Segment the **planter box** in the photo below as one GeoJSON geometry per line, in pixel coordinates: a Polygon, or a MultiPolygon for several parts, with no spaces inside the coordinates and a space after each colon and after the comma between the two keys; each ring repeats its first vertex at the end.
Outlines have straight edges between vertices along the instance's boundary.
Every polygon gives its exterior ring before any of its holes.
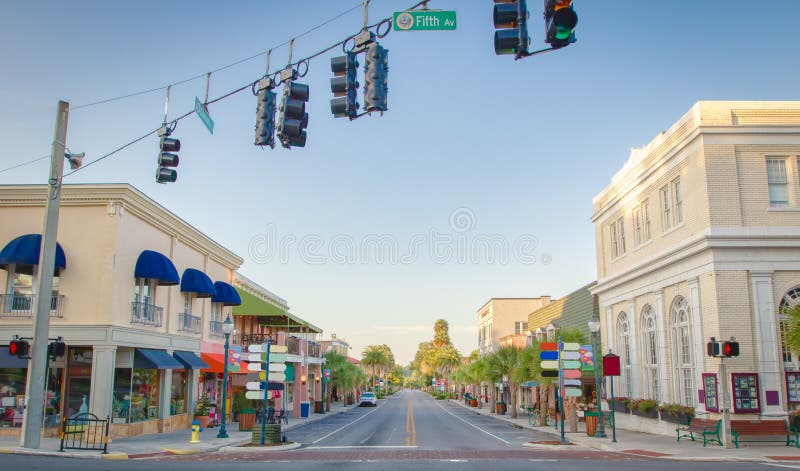
{"type": "MultiPolygon", "coordinates": [[[[281,443],[281,424],[266,424],[265,429],[265,445],[273,445],[281,443]]],[[[260,445],[261,441],[261,427],[260,425],[252,429],[251,443],[254,445],[260,445]]]]}
{"type": "Polygon", "coordinates": [[[477,407],[478,405],[478,401],[475,399],[470,399],[469,401],[469,405],[472,407],[477,407]]]}
{"type": "Polygon", "coordinates": [[[634,408],[631,410],[632,414],[637,416],[649,418],[658,419],[659,417],[659,412],[657,407],[652,407],[654,408],[649,409],[644,412],[640,412],[639,408],[634,408]]]}
{"type": "Polygon", "coordinates": [[[507,404],[498,402],[497,404],[496,402],[496,413],[500,415],[504,415],[505,414],[507,410],[506,407],[506,405],[507,404]]]}
{"type": "Polygon", "coordinates": [[[629,403],[624,403],[620,401],[614,401],[609,403],[610,409],[616,412],[628,413],[630,412],[629,403]]]}
{"type": "Polygon", "coordinates": [[[239,413],[239,431],[252,431],[255,421],[255,413],[239,413]]]}
{"type": "Polygon", "coordinates": [[[692,416],[688,414],[683,413],[675,415],[672,414],[667,411],[660,411],[660,416],[661,420],[681,425],[689,425],[692,418],[692,416]]]}

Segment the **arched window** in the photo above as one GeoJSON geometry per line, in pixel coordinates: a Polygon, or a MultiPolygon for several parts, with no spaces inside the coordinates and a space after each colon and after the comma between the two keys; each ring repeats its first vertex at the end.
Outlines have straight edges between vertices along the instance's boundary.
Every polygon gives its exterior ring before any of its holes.
{"type": "Polygon", "coordinates": [[[779,322],[779,329],[783,362],[786,363],[794,363],[797,359],[793,354],[786,346],[786,332],[788,320],[787,318],[786,311],[796,306],[800,301],[800,288],[794,288],[786,293],[781,299],[779,306],[778,316],[779,322]]]}
{"type": "Polygon", "coordinates": [[[657,334],[655,312],[651,305],[646,305],[642,311],[641,320],[644,372],[644,397],[658,401],[662,400],[659,396],[659,383],[657,347],[657,334]]]}
{"type": "Polygon", "coordinates": [[[618,315],[617,324],[617,342],[620,355],[621,377],[621,383],[623,390],[621,393],[624,396],[630,397],[632,393],[631,358],[630,335],[630,326],[627,314],[622,312],[618,315]]]}
{"type": "Polygon", "coordinates": [[[682,405],[689,406],[695,406],[694,395],[694,372],[692,355],[691,322],[691,315],[689,305],[685,298],[679,296],[673,301],[671,309],[672,343],[673,349],[672,353],[674,370],[676,401],[682,405]]]}

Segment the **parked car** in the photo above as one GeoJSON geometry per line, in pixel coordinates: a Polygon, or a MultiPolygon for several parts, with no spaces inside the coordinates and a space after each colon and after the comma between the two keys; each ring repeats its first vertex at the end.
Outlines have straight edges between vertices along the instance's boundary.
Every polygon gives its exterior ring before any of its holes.
{"type": "Polygon", "coordinates": [[[363,392],[360,397],[360,401],[359,406],[377,406],[377,400],[375,394],[372,392],[363,392]]]}

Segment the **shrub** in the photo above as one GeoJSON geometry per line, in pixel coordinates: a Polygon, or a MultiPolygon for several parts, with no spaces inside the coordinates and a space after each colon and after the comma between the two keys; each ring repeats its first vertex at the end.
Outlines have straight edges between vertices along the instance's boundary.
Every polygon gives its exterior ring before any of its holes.
{"type": "Polygon", "coordinates": [[[637,399],[639,400],[634,400],[630,402],[630,409],[637,409],[641,413],[646,413],[652,409],[658,406],[658,404],[656,401],[649,399],[637,399]]]}
{"type": "Polygon", "coordinates": [[[670,415],[674,416],[687,415],[693,418],[695,415],[695,410],[693,407],[685,406],[678,404],[665,403],[659,406],[659,411],[665,412],[670,415]]]}
{"type": "Polygon", "coordinates": [[[208,416],[209,414],[211,404],[210,400],[207,395],[204,394],[199,397],[197,404],[197,409],[196,416],[208,416]]]}

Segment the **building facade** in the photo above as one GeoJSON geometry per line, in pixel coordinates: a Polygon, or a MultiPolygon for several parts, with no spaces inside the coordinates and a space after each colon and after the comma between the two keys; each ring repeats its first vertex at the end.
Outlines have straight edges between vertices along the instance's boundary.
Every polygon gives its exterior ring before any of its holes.
{"type": "MultiPolygon", "coordinates": [[[[209,366],[200,359],[203,345],[222,344],[221,322],[236,302],[230,282],[243,260],[128,184],[100,185],[65,185],[62,189],[54,292],[45,294],[51,299],[50,337],[62,336],[68,346],[66,355],[49,364],[45,426],[55,426],[61,417],[85,411],[112,419],[112,436],[168,431],[189,426],[194,413],[200,368],[209,366]]],[[[0,344],[7,344],[13,335],[32,337],[34,300],[36,296],[40,235],[44,219],[46,187],[42,185],[0,186],[0,254],[0,344]]],[[[19,409],[25,398],[27,362],[8,356],[6,347],[0,357],[0,394],[6,420],[10,407],[19,409]]],[[[17,419],[0,423],[15,429],[17,419]]]]}
{"type": "MultiPolygon", "coordinates": [[[[500,339],[509,336],[518,336],[519,338],[516,342],[524,342],[525,337],[528,330],[527,323],[529,313],[550,303],[550,296],[542,296],[538,298],[492,298],[477,310],[478,324],[478,348],[480,356],[484,356],[498,350],[501,345],[500,339]]],[[[505,338],[504,343],[515,344],[514,338],[505,338]]]]}
{"type": "Polygon", "coordinates": [[[732,398],[732,411],[737,414],[780,415],[800,403],[797,355],[784,347],[782,323],[784,307],[795,305],[800,299],[800,102],[698,102],[679,121],[644,147],[632,150],[629,160],[593,202],[598,281],[592,292],[598,295],[603,345],[621,356],[622,376],[617,384],[617,395],[685,405],[713,416],[719,411],[723,386],[732,398]],[[706,356],[705,345],[711,336],[720,339],[736,338],[740,342],[741,356],[725,361],[730,375],[719,378],[719,359],[706,356]]]}

